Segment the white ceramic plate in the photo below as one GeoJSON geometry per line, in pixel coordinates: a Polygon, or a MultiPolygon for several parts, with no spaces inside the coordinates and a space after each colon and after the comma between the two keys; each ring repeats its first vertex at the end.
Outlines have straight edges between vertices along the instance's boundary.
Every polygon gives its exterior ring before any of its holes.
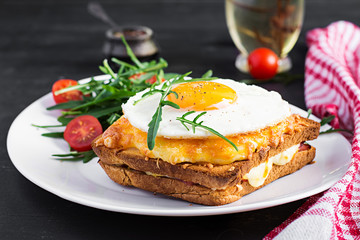
{"type": "MultiPolygon", "coordinates": [[[[254,192],[231,204],[215,207],[193,204],[159,194],[155,195],[142,190],[119,185],[111,181],[97,163],[97,158],[86,164],[79,162],[63,162],[53,159],[51,155],[57,153],[67,153],[68,147],[64,140],[42,137],[41,134],[50,130],[33,127],[31,124],[46,125],[57,124],[56,117],[61,113],[57,111],[46,111],[46,107],[53,105],[52,94],[47,94],[26,108],[14,121],[9,131],[7,141],[8,153],[15,167],[27,178],[38,186],[63,198],[80,204],[110,211],[148,215],[171,216],[194,216],[224,214],[248,211],[274,206],[305,198],[328,189],[345,174],[350,161],[351,147],[348,141],[338,133],[323,135],[310,143],[318,149],[314,164],[308,165],[297,172],[282,178],[254,192]]],[[[292,106],[293,111],[306,117],[307,113],[300,109],[292,106]]]]}

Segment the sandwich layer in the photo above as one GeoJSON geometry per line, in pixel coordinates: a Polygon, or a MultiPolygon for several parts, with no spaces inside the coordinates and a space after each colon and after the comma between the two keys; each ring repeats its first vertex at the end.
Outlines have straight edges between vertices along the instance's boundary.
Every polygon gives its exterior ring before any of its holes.
{"type": "Polygon", "coordinates": [[[103,143],[103,137],[99,136],[93,143],[93,150],[100,157],[102,164],[121,166],[125,166],[131,169],[143,172],[148,172],[156,175],[169,176],[170,178],[181,179],[184,181],[191,182],[210,188],[222,189],[234,186],[240,183],[245,175],[253,168],[264,162],[269,158],[283,152],[293,146],[309,140],[315,139],[318,135],[319,131],[319,123],[313,121],[308,119],[297,116],[295,125],[294,123],[292,133],[286,133],[281,134],[279,142],[276,146],[269,146],[258,149],[246,160],[236,161],[229,164],[221,165],[203,162],[197,163],[188,163],[172,164],[159,158],[151,158],[147,157],[134,147],[125,149],[123,147],[111,148],[106,147],[103,143]]]}
{"type": "Polygon", "coordinates": [[[182,179],[174,178],[167,176],[157,176],[154,174],[147,174],[146,172],[133,169],[126,165],[120,164],[108,164],[99,159],[99,163],[110,178],[114,181],[125,186],[132,186],[149,191],[163,194],[191,202],[207,205],[221,205],[233,202],[239,199],[243,196],[252,192],[260,188],[281,177],[292,173],[296,171],[312,161],[315,156],[315,148],[308,145],[308,148],[302,148],[296,153],[291,161],[284,165],[274,165],[270,171],[268,176],[265,181],[261,186],[255,187],[251,186],[247,180],[240,178],[240,182],[234,185],[219,189],[215,188],[209,188],[191,181],[186,181],[182,179]]]}
{"type": "MultiPolygon", "coordinates": [[[[284,141],[285,135],[295,135],[300,131],[306,131],[305,135],[311,138],[303,138],[304,141],[316,138],[318,133],[319,123],[296,115],[292,115],[274,126],[270,126],[260,130],[243,134],[230,135],[232,136],[225,136],[238,147],[238,152],[226,141],[216,136],[198,139],[172,139],[161,137],[157,137],[154,149],[150,151],[147,146],[147,133],[140,130],[132,126],[126,118],[122,117],[105,131],[101,138],[96,139],[94,146],[104,146],[110,149],[125,149],[134,148],[138,149],[143,156],[150,158],[159,158],[172,164],[185,163],[183,162],[194,163],[199,163],[204,162],[221,165],[228,164],[239,160],[252,159],[252,155],[265,150],[269,147],[277,149],[284,141]]],[[[288,146],[300,143],[299,141],[288,146]]]]}

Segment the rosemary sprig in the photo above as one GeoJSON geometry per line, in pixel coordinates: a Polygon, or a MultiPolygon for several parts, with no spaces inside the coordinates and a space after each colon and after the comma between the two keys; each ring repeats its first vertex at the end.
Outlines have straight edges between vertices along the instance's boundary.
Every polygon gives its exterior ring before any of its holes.
{"type": "Polygon", "coordinates": [[[322,118],[320,122],[320,125],[323,126],[326,124],[332,123],[330,122],[336,117],[333,115],[329,115],[329,116],[322,118]]]}
{"type": "Polygon", "coordinates": [[[185,118],[186,117],[191,114],[195,113],[195,111],[190,111],[180,116],[182,117],[177,117],[176,120],[180,121],[185,128],[189,131],[190,130],[186,124],[188,124],[192,126],[193,133],[195,133],[195,130],[197,127],[202,128],[225,140],[226,141],[235,148],[236,151],[238,151],[238,149],[236,145],[231,141],[220,133],[215,130],[214,129],[204,125],[202,125],[203,121],[197,122],[199,118],[207,113],[208,112],[203,112],[197,115],[192,121],[185,118]]]}
{"type": "MultiPolygon", "coordinates": [[[[324,131],[322,131],[318,134],[324,134],[336,132],[346,132],[352,134],[353,134],[352,131],[350,131],[346,129],[336,129],[331,126],[330,128],[324,131]]],[[[320,126],[323,126],[327,124],[330,124],[331,122],[335,117],[334,115],[330,115],[326,117],[325,117],[320,120],[320,126]]],[[[307,118],[309,118],[312,113],[312,109],[308,109],[308,113],[307,118]]]]}
{"type": "Polygon", "coordinates": [[[319,135],[324,134],[336,132],[346,132],[352,134],[353,134],[353,132],[349,130],[345,129],[336,129],[332,127],[330,129],[323,131],[322,131],[318,134],[321,134],[319,135]]]}
{"type": "MultiPolygon", "coordinates": [[[[331,126],[330,128],[324,131],[322,131],[318,134],[324,134],[336,132],[346,132],[352,134],[352,131],[350,131],[346,129],[342,129],[338,128],[336,129],[331,126]]],[[[320,122],[320,125],[323,126],[326,124],[330,124],[331,122],[335,117],[334,115],[329,115],[329,116],[322,118],[320,122]]]]}

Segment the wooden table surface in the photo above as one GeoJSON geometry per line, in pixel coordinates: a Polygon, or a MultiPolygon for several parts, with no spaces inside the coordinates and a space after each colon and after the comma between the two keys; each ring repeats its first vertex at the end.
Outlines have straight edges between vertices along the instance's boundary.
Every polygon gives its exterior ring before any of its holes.
{"type": "MultiPolygon", "coordinates": [[[[85,206],[65,200],[46,191],[29,181],[18,172],[9,158],[6,147],[7,132],[12,122],[18,114],[30,104],[50,91],[52,82],[63,77],[77,79],[100,74],[98,67],[103,59],[102,48],[108,26],[88,14],[86,7],[88,2],[83,0],[44,1],[0,0],[0,88],[1,93],[0,130],[1,134],[0,143],[0,239],[198,239],[260,239],[290,216],[306,199],[266,209],[226,215],[194,217],[167,217],[134,215],[105,211],[85,206]]],[[[161,48],[161,56],[169,62],[168,71],[182,73],[192,70],[194,76],[200,75],[211,68],[216,76],[241,80],[250,76],[238,72],[234,65],[234,60],[238,52],[229,36],[225,20],[223,0],[148,0],[108,0],[100,2],[118,24],[133,24],[146,25],[154,30],[156,39],[161,48]]],[[[318,27],[324,27],[337,20],[347,20],[360,25],[360,0],[312,0],[306,2],[306,10],[304,26],[298,42],[290,54],[294,64],[291,74],[304,73],[304,64],[307,48],[305,41],[306,31],[318,27]]],[[[304,81],[301,79],[288,85],[277,83],[262,84],[263,87],[280,92],[284,99],[301,108],[305,109],[303,86],[304,81]]]]}

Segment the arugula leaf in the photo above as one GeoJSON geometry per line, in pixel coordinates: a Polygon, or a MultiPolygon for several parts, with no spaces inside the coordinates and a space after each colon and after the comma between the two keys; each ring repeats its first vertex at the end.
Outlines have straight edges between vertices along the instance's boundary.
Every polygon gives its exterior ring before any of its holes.
{"type": "Polygon", "coordinates": [[[212,70],[208,70],[207,72],[202,75],[202,78],[208,78],[212,77],[213,73],[213,71],[212,70]]]}
{"type": "Polygon", "coordinates": [[[180,109],[180,106],[177,104],[173,102],[169,101],[164,101],[162,102],[162,106],[163,106],[167,105],[176,109],[180,109]]]}
{"type": "Polygon", "coordinates": [[[107,121],[109,125],[111,125],[121,117],[121,115],[117,113],[115,113],[111,114],[111,116],[105,121],[107,121]]]}
{"type": "Polygon", "coordinates": [[[83,100],[79,101],[69,101],[64,103],[60,103],[50,107],[46,108],[48,110],[55,110],[70,109],[74,108],[80,105],[85,103],[85,101],[81,101],[83,100]]]}
{"type": "Polygon", "coordinates": [[[61,123],[62,123],[63,126],[65,126],[74,118],[63,116],[63,115],[57,118],[57,120],[61,123]]]}
{"type": "Polygon", "coordinates": [[[161,120],[162,120],[162,107],[163,106],[159,105],[154,115],[153,115],[152,119],[148,125],[149,128],[147,136],[147,144],[149,149],[152,151],[155,145],[155,140],[161,120]]]}
{"type": "MultiPolygon", "coordinates": [[[[322,131],[318,134],[321,134],[319,135],[324,134],[336,132],[346,132],[352,134],[353,134],[352,131],[350,131],[346,129],[336,129],[332,127],[330,127],[330,128],[324,131],[322,131]]],[[[331,123],[331,121],[336,117],[333,115],[329,115],[329,116],[322,118],[320,122],[320,125],[323,126],[327,124],[331,123]]],[[[311,113],[311,109],[308,110],[310,116],[311,113]]]]}
{"type": "Polygon", "coordinates": [[[111,57],[111,61],[112,61],[117,64],[124,67],[127,67],[131,69],[137,69],[137,67],[124,61],[122,61],[113,57],[112,59],[111,57]]]}
{"type": "MultiPolygon", "coordinates": [[[[77,86],[72,86],[59,90],[54,94],[60,94],[77,89],[83,93],[83,100],[79,101],[71,101],[48,107],[47,110],[62,110],[61,115],[57,118],[59,125],[44,126],[34,125],[33,126],[42,128],[59,127],[66,127],[69,122],[77,116],[86,115],[91,115],[99,119],[104,130],[121,117],[122,104],[126,102],[128,98],[145,89],[150,87],[148,93],[144,94],[141,99],[143,99],[156,93],[161,93],[161,98],[158,107],[149,124],[148,139],[147,138],[149,149],[153,149],[155,145],[155,140],[162,117],[162,107],[167,106],[175,108],[179,108],[179,106],[173,102],[166,100],[166,98],[169,94],[173,94],[177,97],[177,93],[171,90],[173,85],[185,82],[198,81],[205,81],[214,79],[210,70],[203,74],[202,78],[187,79],[191,72],[181,75],[172,73],[164,73],[163,69],[167,67],[168,63],[165,59],[161,58],[157,61],[153,60],[148,62],[140,62],[127,43],[124,37],[121,37],[132,63],[128,63],[112,57],[111,61],[118,66],[117,70],[113,70],[106,58],[98,69],[103,73],[109,76],[103,80],[97,80],[93,77],[86,83],[80,82],[77,86]],[[147,80],[156,75],[156,82],[153,84],[147,82],[147,80]],[[135,79],[131,78],[135,74],[139,74],[139,77],[135,79]],[[159,85],[161,87],[154,87],[159,85]],[[164,83],[161,82],[165,79],[164,83]]],[[[86,163],[96,156],[92,150],[87,152],[71,152],[67,154],[57,154],[53,155],[59,160],[72,161],[81,160],[86,163]]],[[[63,132],[54,132],[50,133],[44,133],[43,136],[59,138],[63,138],[63,132]]]]}
{"type": "Polygon", "coordinates": [[[352,134],[353,134],[353,132],[346,129],[335,129],[331,127],[332,128],[330,128],[327,130],[323,131],[319,133],[320,135],[323,134],[331,133],[336,132],[346,132],[352,134]]]}
{"type": "Polygon", "coordinates": [[[148,132],[147,141],[148,147],[151,151],[155,145],[155,140],[161,120],[162,111],[162,107],[167,105],[174,108],[179,109],[180,107],[176,104],[170,101],[164,99],[171,93],[177,94],[173,91],[171,89],[174,84],[178,84],[186,82],[201,81],[206,81],[215,79],[217,78],[208,77],[211,73],[204,74],[207,76],[201,78],[184,79],[193,72],[188,72],[181,75],[176,75],[172,78],[164,82],[160,90],[154,87],[144,94],[143,94],[142,98],[133,103],[134,105],[140,101],[145,99],[147,97],[152,95],[156,93],[161,93],[161,98],[159,104],[156,111],[152,117],[152,119],[148,126],[149,127],[148,132]]]}
{"type": "Polygon", "coordinates": [[[312,113],[312,109],[308,109],[307,114],[308,112],[307,118],[309,118],[310,117],[312,113]]]}
{"type": "Polygon", "coordinates": [[[66,125],[48,125],[40,126],[42,125],[30,124],[34,127],[41,128],[54,128],[59,127],[63,127],[66,125]]]}
{"type": "Polygon", "coordinates": [[[138,59],[135,55],[130,47],[126,41],[124,36],[121,36],[123,42],[126,48],[127,53],[130,58],[139,68],[143,68],[144,66],[138,59]]]}
{"type": "Polygon", "coordinates": [[[64,136],[63,137],[64,132],[52,132],[50,133],[45,133],[41,134],[42,136],[54,138],[63,138],[64,136]]]}
{"type": "Polygon", "coordinates": [[[83,163],[86,163],[96,157],[96,155],[93,151],[89,151],[81,152],[74,151],[67,154],[54,154],[51,156],[56,157],[55,160],[68,161],[83,161],[83,163]]]}
{"type": "Polygon", "coordinates": [[[322,120],[321,118],[320,125],[323,126],[326,124],[328,124],[336,117],[334,115],[330,115],[328,117],[324,117],[322,120]]]}
{"type": "Polygon", "coordinates": [[[113,79],[117,79],[117,77],[111,68],[108,63],[108,61],[109,60],[105,59],[103,61],[103,66],[107,71],[107,72],[113,79]]]}

